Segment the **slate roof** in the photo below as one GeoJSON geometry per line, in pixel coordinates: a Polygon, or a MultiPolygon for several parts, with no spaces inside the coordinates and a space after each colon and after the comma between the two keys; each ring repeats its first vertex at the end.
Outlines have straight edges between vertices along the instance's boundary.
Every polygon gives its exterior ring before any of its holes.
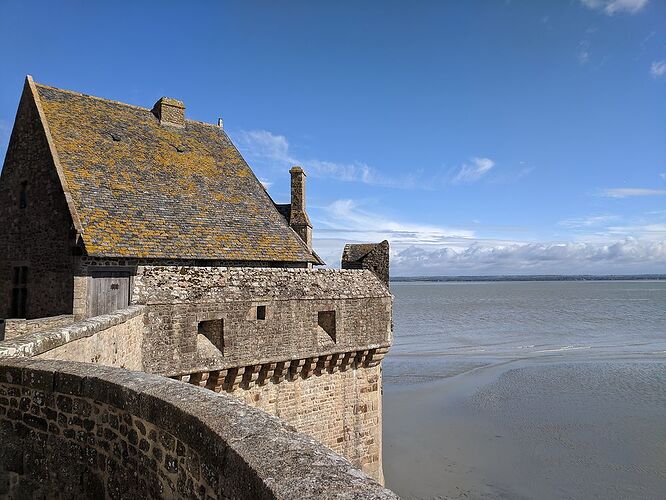
{"type": "Polygon", "coordinates": [[[368,244],[346,244],[344,248],[343,255],[343,260],[347,262],[356,262],[361,260],[365,257],[374,249],[379,245],[374,243],[370,243],[368,244]]]}
{"type": "Polygon", "coordinates": [[[206,259],[319,263],[299,237],[288,225],[261,184],[224,131],[216,126],[188,120],[183,128],[161,125],[153,113],[147,109],[36,84],[36,88],[64,176],[66,186],[83,229],[82,238],[89,256],[185,259],[206,259]]]}

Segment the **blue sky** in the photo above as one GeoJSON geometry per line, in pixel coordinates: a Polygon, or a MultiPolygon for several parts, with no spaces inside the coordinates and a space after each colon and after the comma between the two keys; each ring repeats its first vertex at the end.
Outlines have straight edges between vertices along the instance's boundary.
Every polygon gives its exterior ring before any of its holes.
{"type": "Polygon", "coordinates": [[[38,82],[148,107],[164,94],[185,101],[187,117],[212,123],[222,116],[225,127],[276,201],[288,202],[289,166],[300,163],[308,174],[308,208],[315,227],[315,248],[330,265],[337,265],[343,242],[391,240],[392,270],[395,275],[666,272],[666,2],[654,0],[488,1],[464,2],[191,2],[39,2],[4,0],[0,4],[0,156],[4,156],[25,74],[31,74],[38,82]]]}

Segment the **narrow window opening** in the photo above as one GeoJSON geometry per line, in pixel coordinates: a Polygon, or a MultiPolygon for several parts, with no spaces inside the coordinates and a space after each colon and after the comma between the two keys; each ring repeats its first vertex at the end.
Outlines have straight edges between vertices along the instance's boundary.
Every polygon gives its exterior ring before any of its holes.
{"type": "Polygon", "coordinates": [[[205,336],[223,355],[224,353],[224,319],[214,319],[216,320],[201,321],[198,325],[198,333],[205,336]]]}
{"type": "Polygon", "coordinates": [[[18,266],[13,268],[13,283],[11,303],[11,316],[14,318],[26,318],[27,289],[28,275],[28,266],[18,266]]]}
{"type": "Polygon", "coordinates": [[[257,306],[256,311],[257,320],[265,320],[266,318],[266,306],[264,305],[259,305],[261,306],[257,306]]]}
{"type": "Polygon", "coordinates": [[[27,206],[27,181],[21,182],[21,184],[19,202],[19,207],[24,210],[27,206]]]}
{"type": "Polygon", "coordinates": [[[336,343],[336,313],[333,309],[333,311],[318,311],[318,325],[324,332],[328,334],[331,339],[336,343]]]}

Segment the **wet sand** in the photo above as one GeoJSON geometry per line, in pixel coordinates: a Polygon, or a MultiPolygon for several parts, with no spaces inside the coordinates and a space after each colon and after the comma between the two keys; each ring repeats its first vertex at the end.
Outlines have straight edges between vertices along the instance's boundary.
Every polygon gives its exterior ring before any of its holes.
{"type": "MultiPolygon", "coordinates": [[[[646,499],[666,498],[666,359],[633,357],[606,359],[569,358],[520,360],[485,365],[451,377],[445,365],[456,361],[419,358],[417,364],[441,365],[441,378],[427,381],[416,378],[405,383],[392,383],[389,371],[384,393],[384,470],[387,486],[404,498],[510,498],[559,499],[563,498],[646,499]]],[[[414,373],[433,373],[420,366],[414,373]]]]}

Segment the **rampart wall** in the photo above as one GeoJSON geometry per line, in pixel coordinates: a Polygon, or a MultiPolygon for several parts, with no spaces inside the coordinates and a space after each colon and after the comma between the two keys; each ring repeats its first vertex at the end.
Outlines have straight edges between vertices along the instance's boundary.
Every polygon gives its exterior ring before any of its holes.
{"type": "Polygon", "coordinates": [[[153,375],[79,363],[3,357],[0,365],[0,495],[18,498],[54,497],[77,498],[300,498],[390,499],[398,498],[310,437],[294,432],[292,427],[260,410],[251,408],[233,398],[153,375]]]}
{"type": "Polygon", "coordinates": [[[141,303],[114,313],[87,319],[66,327],[43,331],[0,343],[0,356],[29,356],[46,359],[79,361],[153,372],[219,392],[226,392],[247,403],[280,417],[300,431],[317,439],[381,482],[383,478],[381,462],[381,360],[390,347],[392,298],[388,290],[372,272],[365,270],[352,271],[242,268],[162,267],[140,267],[134,280],[133,301],[141,303]],[[260,319],[258,307],[265,308],[260,319]]]}
{"type": "Polygon", "coordinates": [[[5,320],[4,340],[9,340],[24,335],[37,332],[71,325],[75,320],[73,315],[61,315],[51,317],[39,318],[30,320],[22,319],[9,319],[5,320]]]}
{"type": "Polygon", "coordinates": [[[391,318],[392,298],[387,288],[369,271],[184,267],[167,266],[163,267],[140,267],[134,280],[133,302],[148,305],[148,323],[151,327],[144,345],[144,357],[147,370],[170,376],[268,362],[274,362],[389,346],[391,341],[391,318]],[[216,346],[205,338],[198,327],[202,322],[223,319],[223,346],[216,346]],[[319,313],[334,312],[333,336],[320,326],[319,313]],[[265,319],[257,318],[257,309],[260,305],[265,308],[265,319]]]}
{"type": "Polygon", "coordinates": [[[390,345],[392,332],[391,316],[392,298],[386,286],[370,271],[230,268],[140,267],[134,282],[133,300],[146,305],[150,332],[144,344],[144,358],[147,369],[217,391],[225,391],[252,405],[279,416],[303,432],[318,439],[332,449],[341,453],[377,480],[382,481],[381,448],[381,360],[390,345]],[[200,324],[222,319],[223,342],[215,342],[215,338],[199,328],[200,324]],[[257,319],[257,307],[265,307],[265,319],[257,319]]]}
{"type": "Polygon", "coordinates": [[[0,343],[0,357],[9,356],[21,356],[101,364],[135,370],[143,370],[142,349],[144,334],[145,306],[130,306],[129,308],[109,314],[83,320],[64,327],[42,330],[0,343]]]}

